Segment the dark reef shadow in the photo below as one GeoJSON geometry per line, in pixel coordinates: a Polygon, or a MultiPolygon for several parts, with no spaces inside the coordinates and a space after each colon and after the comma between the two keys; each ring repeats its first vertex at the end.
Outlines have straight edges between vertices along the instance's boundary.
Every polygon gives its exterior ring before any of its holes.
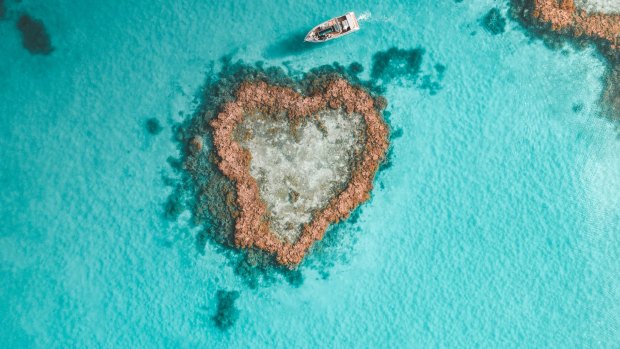
{"type": "Polygon", "coordinates": [[[158,119],[156,118],[150,118],[145,121],[144,125],[148,133],[152,135],[158,135],[163,129],[158,119]]]}
{"type": "Polygon", "coordinates": [[[502,14],[499,8],[494,7],[487,12],[479,21],[481,26],[489,33],[493,35],[497,35],[501,34],[505,32],[506,24],[506,18],[502,14]]]}
{"type": "Polygon", "coordinates": [[[5,6],[4,0],[0,0],[0,20],[1,20],[5,19],[7,11],[6,4],[5,6]]]}
{"type": "Polygon", "coordinates": [[[233,326],[239,317],[239,311],[235,304],[240,295],[238,291],[218,290],[216,294],[216,312],[211,318],[215,326],[223,332],[233,326]]]}
{"type": "Polygon", "coordinates": [[[373,60],[371,72],[371,78],[375,81],[381,81],[388,83],[394,80],[402,78],[412,81],[416,80],[420,71],[425,50],[419,47],[412,49],[401,49],[393,47],[387,50],[376,52],[373,56],[373,60]]]}
{"type": "Polygon", "coordinates": [[[38,19],[34,18],[27,14],[22,14],[19,18],[16,24],[17,29],[20,31],[22,39],[22,46],[29,52],[34,55],[48,55],[52,53],[53,49],[50,37],[42,21],[38,19]]]}

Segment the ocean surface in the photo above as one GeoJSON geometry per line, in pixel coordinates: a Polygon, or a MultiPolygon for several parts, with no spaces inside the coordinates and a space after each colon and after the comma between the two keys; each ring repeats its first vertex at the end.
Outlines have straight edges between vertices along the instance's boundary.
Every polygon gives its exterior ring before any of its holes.
{"type": "Polygon", "coordinates": [[[6,13],[0,28],[0,348],[606,348],[620,348],[620,142],[612,124],[598,114],[605,64],[593,48],[551,50],[508,18],[504,27],[485,17],[493,7],[506,18],[507,1],[386,1],[373,5],[358,1],[129,1],[5,0],[6,13]],[[180,177],[168,159],[182,157],[173,127],[195,114],[203,84],[218,71],[223,56],[298,72],[336,62],[344,66],[359,62],[365,69],[359,76],[385,87],[392,138],[389,162],[378,174],[372,196],[352,219],[329,230],[326,242],[306,259],[295,283],[275,274],[274,281],[249,286],[224,249],[209,241],[203,250],[196,249],[196,236],[205,227],[193,226],[189,210],[172,219],[165,214],[166,203],[180,177]],[[361,17],[361,31],[324,45],[309,46],[299,43],[306,31],[319,22],[352,10],[361,17]],[[48,55],[32,54],[24,47],[16,23],[23,12],[44,23],[54,50],[48,55]],[[402,74],[370,75],[379,58],[423,49],[420,70],[410,74],[397,64],[391,69],[402,74]],[[237,292],[236,301],[218,305],[218,291],[237,292]],[[216,326],[214,317],[219,311],[229,317],[229,327],[216,326]],[[159,121],[162,131],[150,133],[145,126],[151,117],[159,121]]]}

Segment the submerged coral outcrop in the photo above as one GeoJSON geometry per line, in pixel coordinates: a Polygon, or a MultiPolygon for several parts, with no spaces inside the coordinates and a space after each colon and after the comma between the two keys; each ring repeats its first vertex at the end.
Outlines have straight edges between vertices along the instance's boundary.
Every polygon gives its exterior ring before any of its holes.
{"type": "Polygon", "coordinates": [[[235,99],[224,104],[221,111],[211,123],[218,168],[235,184],[236,210],[234,245],[240,248],[257,248],[274,255],[280,264],[297,265],[314,242],[321,239],[329,225],[347,217],[353,209],[368,199],[374,177],[388,147],[388,128],[381,116],[377,102],[365,90],[353,86],[343,79],[327,79],[314,93],[305,97],[291,88],[271,85],[263,81],[242,83],[236,92],[235,99]]]}
{"type": "Polygon", "coordinates": [[[212,319],[217,328],[224,331],[233,326],[239,317],[239,311],[236,306],[235,303],[239,297],[239,291],[234,291],[218,290],[216,296],[217,306],[216,313],[212,317],[212,319]]]}
{"type": "Polygon", "coordinates": [[[19,18],[16,24],[17,29],[20,31],[22,38],[22,45],[29,53],[36,55],[49,55],[53,50],[49,33],[47,31],[45,26],[41,20],[34,18],[27,14],[23,14],[19,18]]]}
{"type": "Polygon", "coordinates": [[[506,23],[506,19],[502,16],[501,11],[497,8],[493,8],[487,12],[481,19],[481,24],[486,31],[493,35],[497,35],[501,34],[505,32],[506,23]]]}

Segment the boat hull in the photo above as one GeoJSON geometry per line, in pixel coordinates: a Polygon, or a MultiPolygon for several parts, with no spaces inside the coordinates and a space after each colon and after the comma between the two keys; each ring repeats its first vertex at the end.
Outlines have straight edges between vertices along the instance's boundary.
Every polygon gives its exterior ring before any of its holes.
{"type": "Polygon", "coordinates": [[[306,36],[304,41],[308,42],[317,43],[328,41],[350,34],[360,29],[359,24],[355,16],[354,12],[349,12],[341,16],[333,18],[314,27],[306,36]]]}

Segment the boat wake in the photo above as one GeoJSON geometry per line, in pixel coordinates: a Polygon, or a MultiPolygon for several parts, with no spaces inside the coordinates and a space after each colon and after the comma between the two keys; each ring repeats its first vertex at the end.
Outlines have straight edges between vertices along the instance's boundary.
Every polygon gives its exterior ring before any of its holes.
{"type": "Polygon", "coordinates": [[[357,17],[358,21],[366,21],[370,19],[372,15],[370,11],[364,11],[357,17]]]}
{"type": "Polygon", "coordinates": [[[371,12],[369,11],[362,11],[357,17],[358,22],[393,22],[393,17],[383,16],[377,16],[373,17],[371,12]]]}

